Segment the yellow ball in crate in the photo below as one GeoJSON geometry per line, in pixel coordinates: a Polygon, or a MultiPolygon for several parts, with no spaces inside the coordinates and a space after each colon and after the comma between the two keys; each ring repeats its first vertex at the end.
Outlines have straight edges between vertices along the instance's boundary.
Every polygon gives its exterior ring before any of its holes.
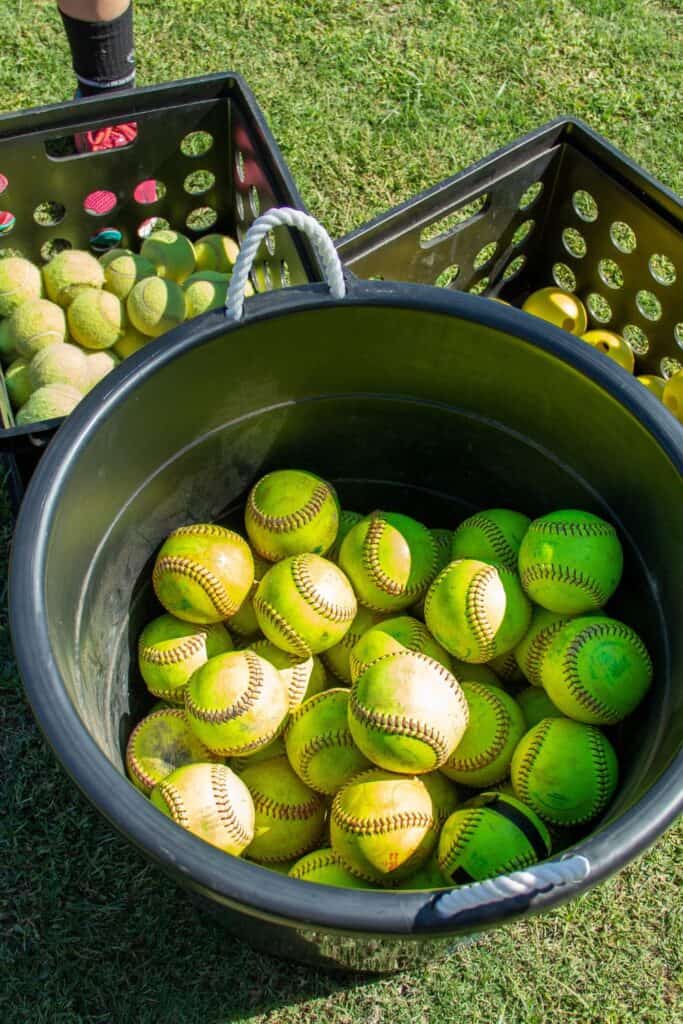
{"type": "Polygon", "coordinates": [[[683,423],[683,369],[670,378],[667,382],[663,390],[662,401],[670,413],[681,423],[683,423]]]}
{"type": "Polygon", "coordinates": [[[602,329],[594,329],[580,335],[583,340],[631,373],[633,372],[635,365],[635,358],[632,350],[625,339],[613,332],[602,329]]]}
{"type": "Polygon", "coordinates": [[[582,335],[587,331],[588,321],[586,310],[580,299],[574,295],[553,286],[541,289],[533,293],[527,298],[522,307],[523,311],[547,321],[564,330],[576,335],[582,335]]]}

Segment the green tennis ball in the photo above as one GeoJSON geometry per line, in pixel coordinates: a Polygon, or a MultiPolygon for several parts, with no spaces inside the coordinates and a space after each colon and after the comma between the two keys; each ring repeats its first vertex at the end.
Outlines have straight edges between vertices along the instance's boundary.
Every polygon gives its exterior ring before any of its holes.
{"type": "Polygon", "coordinates": [[[453,535],[451,549],[451,559],[474,559],[501,564],[515,573],[517,566],[520,546],[531,522],[529,517],[514,511],[496,508],[479,512],[465,520],[456,530],[453,535]]]}
{"type": "Polygon", "coordinates": [[[306,657],[326,650],[338,643],[348,630],[357,612],[356,598],[348,580],[338,567],[317,555],[307,553],[286,558],[272,566],[260,583],[253,599],[253,605],[260,628],[266,637],[277,646],[291,653],[306,657]]]}
{"type": "Polygon", "coordinates": [[[403,650],[417,651],[437,661],[450,671],[451,667],[451,659],[448,653],[433,637],[425,625],[418,620],[409,616],[399,616],[385,619],[367,630],[352,650],[349,661],[352,682],[356,679],[372,661],[389,653],[397,653],[403,650]]]}
{"type": "Polygon", "coordinates": [[[163,708],[152,713],[141,720],[130,735],[126,750],[126,768],[131,781],[147,796],[157,783],[162,781],[178,768],[191,763],[215,763],[220,760],[195,737],[188,725],[182,709],[163,708]]]}
{"type": "Polygon", "coordinates": [[[521,641],[514,650],[515,659],[519,668],[528,682],[537,687],[541,686],[540,670],[545,652],[555,636],[572,617],[552,612],[540,607],[534,607],[529,627],[521,641]]]}
{"type": "Polygon", "coordinates": [[[7,257],[0,260],[0,316],[9,317],[20,305],[28,300],[41,298],[43,285],[40,270],[27,260],[21,257],[7,257]]]}
{"type": "Polygon", "coordinates": [[[369,762],[354,743],[348,721],[349,691],[344,688],[332,688],[309,698],[292,711],[285,730],[285,744],[288,759],[293,769],[306,785],[320,793],[332,796],[359,771],[370,767],[369,762]]]}
{"type": "Polygon", "coordinates": [[[517,575],[504,567],[472,559],[462,559],[451,562],[439,575],[429,589],[425,602],[425,614],[426,624],[438,642],[460,660],[475,663],[484,663],[512,649],[523,637],[528,627],[531,615],[531,606],[520,585],[517,575]]]}
{"type": "Polygon", "coordinates": [[[260,863],[267,864],[301,856],[319,845],[323,830],[326,812],[325,799],[305,785],[296,775],[284,757],[280,757],[246,767],[240,777],[246,785],[252,797],[255,810],[255,829],[254,838],[247,851],[248,858],[260,863]]]}
{"type": "Polygon", "coordinates": [[[250,643],[250,650],[270,662],[278,671],[287,689],[290,710],[294,710],[304,701],[325,689],[327,685],[327,678],[323,664],[317,656],[313,655],[305,658],[283,651],[266,639],[261,639],[250,643]]]}
{"type": "Polygon", "coordinates": [[[240,637],[250,639],[260,635],[260,629],[253,606],[253,598],[264,575],[270,569],[271,564],[257,554],[251,548],[254,565],[254,579],[249,592],[235,614],[230,617],[230,629],[240,637]]]}
{"type": "Polygon", "coordinates": [[[151,277],[138,282],[129,293],[126,303],[126,309],[132,325],[142,334],[151,337],[158,337],[182,323],[185,318],[185,296],[180,286],[172,279],[167,280],[157,277],[151,277]]]}
{"type": "Polygon", "coordinates": [[[182,621],[167,613],[155,619],[144,628],[138,642],[138,667],[148,689],[152,694],[173,704],[184,704],[185,687],[193,673],[210,658],[233,649],[232,639],[222,624],[200,626],[182,621]]]}
{"type": "Polygon", "coordinates": [[[86,393],[91,389],[120,363],[120,359],[115,355],[113,351],[105,350],[86,353],[86,364],[87,374],[86,393]]]}
{"type": "Polygon", "coordinates": [[[150,337],[138,331],[130,322],[126,322],[125,327],[125,332],[122,338],[113,345],[112,350],[119,359],[123,360],[141,349],[150,341],[150,337]]]}
{"type": "Polygon", "coordinates": [[[631,713],[641,702],[652,682],[652,662],[644,644],[632,628],[614,619],[603,616],[586,616],[572,620],[557,632],[545,651],[540,666],[541,682],[553,703],[570,718],[593,725],[614,725],[631,713]]]}
{"type": "Polygon", "coordinates": [[[462,739],[468,720],[468,708],[462,689],[453,675],[438,662],[420,653],[405,650],[372,661],[352,686],[348,720],[354,741],[364,755],[375,764],[390,771],[420,774],[434,770],[444,764],[462,739]]]}
{"type": "Polygon", "coordinates": [[[194,247],[188,238],[172,230],[160,230],[152,233],[148,238],[144,240],[139,254],[155,266],[157,275],[161,278],[166,278],[181,284],[194,272],[196,260],[194,247]]]}
{"type": "Polygon", "coordinates": [[[350,872],[341,862],[330,846],[312,852],[299,859],[289,871],[289,877],[309,882],[344,888],[359,889],[373,888],[350,872]]]}
{"type": "Polygon", "coordinates": [[[6,324],[9,342],[18,354],[29,361],[42,349],[58,342],[64,342],[66,337],[66,319],[62,309],[50,301],[42,299],[31,299],[18,306],[6,324]]]}
{"type": "Polygon", "coordinates": [[[228,236],[215,233],[200,238],[194,245],[197,269],[201,271],[214,271],[223,274],[231,274],[239,252],[239,247],[236,241],[228,236]]]}
{"type": "Polygon", "coordinates": [[[98,350],[110,348],[123,338],[125,331],[125,309],[119,298],[109,292],[91,289],[86,289],[76,296],[70,304],[67,311],[67,319],[70,333],[75,340],[88,349],[98,350]]]}
{"type": "Polygon", "coordinates": [[[545,819],[559,825],[574,825],[592,820],[605,809],[616,789],[618,778],[618,763],[614,749],[609,741],[597,727],[563,718],[545,718],[526,733],[513,754],[511,775],[513,786],[518,797],[545,819]]]}
{"type": "Polygon", "coordinates": [[[88,390],[89,374],[86,356],[82,349],[74,345],[66,343],[56,343],[38,352],[31,362],[29,368],[29,375],[32,392],[44,386],[59,383],[68,384],[83,394],[88,390]]]}
{"type": "Polygon", "coordinates": [[[424,594],[435,576],[438,558],[436,541],[429,530],[423,525],[410,517],[397,513],[377,511],[368,516],[350,530],[343,542],[339,555],[339,565],[348,576],[361,604],[378,611],[399,611],[418,601],[424,594]]]}
{"type": "Polygon", "coordinates": [[[564,717],[559,709],[555,706],[541,686],[528,686],[517,695],[516,699],[524,717],[527,731],[539,723],[543,718],[564,717]]]}
{"type": "Polygon", "coordinates": [[[455,658],[451,658],[453,673],[461,684],[464,682],[476,682],[485,685],[498,687],[502,688],[502,682],[496,674],[488,665],[482,664],[473,664],[461,661],[455,658]]]}
{"type": "Polygon", "coordinates": [[[225,305],[230,279],[229,275],[207,270],[195,273],[186,279],[182,285],[185,296],[186,318],[190,319],[211,310],[220,308],[225,305]]]}
{"type": "Polygon", "coordinates": [[[488,787],[502,781],[508,775],[514,750],[526,731],[526,726],[522,712],[515,700],[503,690],[474,682],[462,682],[462,688],[469,710],[469,722],[462,738],[441,769],[444,775],[464,785],[474,788],[488,787]]]}
{"type": "Polygon", "coordinates": [[[248,496],[245,512],[245,526],[252,546],[266,560],[276,562],[283,558],[308,552],[324,556],[334,541],[339,527],[339,503],[333,487],[315,474],[298,470],[277,470],[261,478],[252,488],[248,496]]]}
{"type": "Polygon", "coordinates": [[[8,395],[14,409],[18,409],[27,402],[33,390],[29,368],[30,364],[24,359],[20,358],[13,361],[3,374],[8,395]]]}
{"type": "Polygon", "coordinates": [[[321,657],[325,665],[336,678],[349,687],[353,680],[351,665],[352,651],[367,631],[385,618],[387,613],[377,613],[360,605],[348,631],[335,646],[324,652],[321,657]]]}
{"type": "Polygon", "coordinates": [[[269,662],[250,651],[229,652],[212,657],[191,676],[185,691],[185,710],[191,728],[201,741],[216,753],[227,756],[245,756],[270,742],[282,728],[289,709],[288,696],[285,684],[278,672],[269,662]]]}
{"type": "Polygon", "coordinates": [[[15,421],[17,426],[63,417],[72,412],[83,396],[72,386],[65,384],[55,384],[43,387],[32,393],[15,417],[15,421]]]}
{"type": "Polygon", "coordinates": [[[519,568],[522,585],[532,601],[551,611],[567,614],[577,614],[594,611],[602,606],[615,591],[621,578],[623,566],[623,553],[621,544],[613,526],[596,515],[576,510],[561,510],[534,520],[528,530],[520,547],[519,568]]]}
{"type": "Polygon", "coordinates": [[[43,269],[43,276],[48,298],[62,307],[68,307],[77,295],[88,289],[101,289],[104,284],[104,269],[95,257],[87,252],[79,250],[64,250],[53,257],[43,269]]]}
{"type": "Polygon", "coordinates": [[[0,320],[0,358],[6,365],[17,359],[17,354],[9,332],[9,318],[4,318],[0,320]]]}
{"type": "Polygon", "coordinates": [[[347,510],[341,510],[339,514],[339,525],[336,537],[332,546],[327,554],[328,558],[338,564],[338,558],[342,543],[344,539],[353,526],[362,521],[364,517],[359,513],[347,510]]]}
{"type": "MultiPolygon", "coordinates": [[[[433,576],[436,577],[451,560],[451,546],[453,535],[453,531],[445,529],[437,528],[430,531],[436,543],[437,555],[436,568],[433,576]]],[[[424,608],[425,594],[416,603],[411,610],[413,614],[424,621],[424,608]]]]}
{"type": "Polygon", "coordinates": [[[499,793],[489,792],[476,797],[461,808],[455,811],[444,825],[438,845],[438,864],[444,876],[454,883],[465,884],[524,869],[549,855],[551,850],[550,836],[544,823],[530,807],[512,797],[499,793]]]}
{"type": "Polygon", "coordinates": [[[108,252],[99,259],[104,269],[104,288],[124,301],[132,289],[139,281],[156,275],[155,265],[147,258],[127,250],[114,249],[108,252]]]}

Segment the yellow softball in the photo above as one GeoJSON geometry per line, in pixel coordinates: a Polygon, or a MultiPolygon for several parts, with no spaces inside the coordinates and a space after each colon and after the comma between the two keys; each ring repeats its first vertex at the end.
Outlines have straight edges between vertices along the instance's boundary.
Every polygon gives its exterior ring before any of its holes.
{"type": "Polygon", "coordinates": [[[387,654],[409,650],[424,654],[437,661],[450,671],[452,663],[450,655],[434,638],[425,625],[415,618],[406,615],[386,619],[368,629],[352,650],[349,661],[352,681],[355,681],[372,661],[387,654]]]}
{"type": "Polygon", "coordinates": [[[252,550],[252,556],[254,564],[254,577],[249,592],[235,614],[230,617],[228,624],[232,632],[239,637],[249,639],[260,636],[260,631],[258,623],[253,607],[253,598],[264,575],[272,565],[252,550]]]}
{"type": "Polygon", "coordinates": [[[544,656],[554,637],[574,616],[552,612],[538,606],[534,606],[528,630],[514,650],[514,654],[517,665],[528,682],[537,687],[542,686],[540,671],[544,656]]]}
{"type": "Polygon", "coordinates": [[[276,562],[283,558],[307,552],[323,555],[330,549],[337,535],[339,524],[339,504],[333,486],[312,473],[296,470],[277,470],[261,478],[250,491],[245,509],[245,525],[251,544],[262,557],[271,562],[276,562]]]}
{"type": "Polygon", "coordinates": [[[313,851],[296,861],[288,872],[290,877],[304,881],[344,888],[361,889],[373,888],[359,878],[353,875],[341,862],[330,846],[313,851]]]}
{"type": "Polygon", "coordinates": [[[514,699],[502,689],[473,682],[465,682],[461,685],[469,708],[469,723],[460,742],[441,769],[444,775],[457,782],[473,788],[481,788],[496,784],[508,775],[514,750],[526,731],[526,724],[521,710],[514,699]]]}
{"type": "Polygon", "coordinates": [[[325,665],[334,676],[346,685],[351,685],[353,680],[352,667],[352,652],[356,645],[365,634],[369,630],[387,617],[387,613],[376,612],[358,605],[358,609],[349,629],[337,644],[323,653],[321,657],[325,665]]]}
{"type": "Polygon", "coordinates": [[[126,750],[126,769],[131,780],[146,796],[158,784],[180,767],[197,762],[218,763],[221,759],[211,752],[191,731],[183,711],[175,708],[164,708],[153,712],[141,720],[131,733],[126,750]]]}
{"type": "Polygon", "coordinates": [[[339,525],[337,535],[333,544],[327,554],[328,558],[338,564],[339,552],[344,539],[351,529],[364,518],[363,514],[348,510],[341,510],[339,514],[339,525]]]}
{"type": "Polygon", "coordinates": [[[285,652],[265,638],[254,642],[249,646],[252,651],[268,661],[277,669],[287,689],[290,711],[300,705],[303,701],[324,690],[327,685],[327,678],[324,666],[318,657],[314,655],[305,658],[285,652]]]}
{"type": "MultiPolygon", "coordinates": [[[[453,531],[445,528],[434,528],[430,530],[436,544],[437,558],[434,573],[434,579],[452,559],[451,552],[451,547],[453,536],[453,531]]],[[[421,598],[411,607],[411,614],[424,621],[424,602],[426,594],[423,594],[421,598]]]]}
{"type": "Polygon", "coordinates": [[[324,799],[304,784],[293,771],[286,758],[281,757],[247,766],[240,777],[250,792],[255,810],[254,838],[247,851],[247,857],[260,863],[278,862],[301,856],[314,848],[320,843],[327,808],[324,799]]]}
{"type": "Polygon", "coordinates": [[[236,774],[241,775],[245,768],[257,763],[279,757],[286,757],[286,752],[283,734],[279,733],[275,738],[265,745],[243,756],[233,756],[230,761],[230,766],[236,774]]]}
{"type": "Polygon", "coordinates": [[[202,626],[186,622],[167,614],[157,618],[147,625],[140,636],[138,644],[138,663],[141,675],[151,693],[159,698],[174,704],[184,704],[184,688],[194,672],[210,658],[233,649],[233,642],[228,632],[221,623],[202,626]]]}
{"type": "Polygon", "coordinates": [[[288,758],[293,769],[306,785],[320,793],[334,795],[356,772],[370,767],[370,763],[355,744],[348,722],[349,691],[345,688],[333,688],[308,699],[291,713],[285,731],[285,745],[288,758]]]}

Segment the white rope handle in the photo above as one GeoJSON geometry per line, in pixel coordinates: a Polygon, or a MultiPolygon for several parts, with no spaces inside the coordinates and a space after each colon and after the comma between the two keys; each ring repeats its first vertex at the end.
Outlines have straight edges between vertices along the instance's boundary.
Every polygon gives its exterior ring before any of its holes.
{"type": "Polygon", "coordinates": [[[336,298],[344,298],[346,291],[341,262],[331,239],[326,231],[315,218],[292,208],[283,207],[271,209],[252,223],[243,240],[238,257],[234,266],[225,305],[226,317],[236,321],[241,320],[243,315],[244,291],[255,257],[262,240],[271,229],[280,226],[296,227],[308,237],[320,262],[331,293],[336,298]]]}

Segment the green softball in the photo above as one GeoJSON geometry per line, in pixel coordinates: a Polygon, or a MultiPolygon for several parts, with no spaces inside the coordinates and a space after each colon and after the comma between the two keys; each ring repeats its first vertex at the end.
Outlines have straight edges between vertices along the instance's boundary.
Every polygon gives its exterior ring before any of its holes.
{"type": "Polygon", "coordinates": [[[547,828],[531,808],[516,799],[497,792],[489,792],[477,796],[452,814],[443,827],[438,846],[438,865],[444,876],[454,883],[465,884],[524,869],[550,855],[551,843],[547,828]]]}
{"type": "Polygon", "coordinates": [[[445,762],[461,740],[468,722],[468,709],[462,690],[454,676],[437,661],[417,652],[405,650],[378,659],[371,663],[353,684],[349,706],[349,724],[355,743],[366,757],[380,767],[390,771],[421,774],[438,768],[445,762]]]}
{"type": "Polygon", "coordinates": [[[249,539],[255,550],[267,561],[276,562],[287,557],[304,553],[323,555],[329,550],[336,538],[339,526],[339,503],[333,486],[312,473],[298,470],[278,470],[264,476],[252,487],[247,500],[245,512],[245,525],[249,539]]]}
{"type": "Polygon", "coordinates": [[[477,682],[485,685],[503,688],[503,684],[501,680],[489,666],[484,664],[474,664],[465,662],[455,658],[451,659],[453,673],[461,684],[464,682],[477,682]]]}
{"type": "Polygon", "coordinates": [[[521,513],[505,509],[495,508],[479,512],[462,522],[453,535],[451,549],[451,560],[471,559],[503,565],[513,572],[517,571],[518,556],[522,540],[532,520],[521,513]]]}
{"type": "Polygon", "coordinates": [[[169,614],[165,614],[155,619],[144,628],[138,642],[138,667],[149,691],[155,696],[175,704],[184,704],[184,689],[192,674],[210,658],[233,649],[233,642],[228,632],[221,623],[202,626],[182,621],[169,614]]]}
{"type": "Polygon", "coordinates": [[[326,556],[337,564],[342,543],[346,536],[354,526],[361,522],[364,517],[361,513],[348,510],[341,510],[339,516],[339,525],[337,534],[333,544],[326,556]]]}
{"type": "Polygon", "coordinates": [[[527,732],[545,718],[564,717],[562,713],[553,703],[543,688],[538,686],[529,686],[516,695],[516,700],[523,714],[527,732]]]}
{"type": "Polygon", "coordinates": [[[244,756],[235,756],[231,758],[229,767],[237,774],[241,775],[245,768],[258,763],[278,757],[282,757],[286,756],[286,752],[283,734],[279,733],[276,737],[264,746],[260,747],[244,756]]]}
{"type": "Polygon", "coordinates": [[[603,616],[586,616],[569,621],[555,636],[545,651],[540,667],[541,682],[553,703],[570,718],[592,725],[614,725],[631,713],[641,702],[652,682],[652,663],[644,644],[632,628],[614,619],[603,616]]]}
{"type": "Polygon", "coordinates": [[[570,620],[571,616],[556,613],[540,607],[534,607],[529,627],[525,635],[514,650],[514,657],[519,668],[528,682],[537,687],[541,687],[540,669],[546,650],[556,634],[570,620]]]}
{"type": "Polygon", "coordinates": [[[250,648],[253,652],[270,662],[278,671],[287,689],[290,710],[294,709],[310,697],[326,689],[328,681],[323,664],[317,656],[312,655],[307,658],[302,658],[284,651],[265,639],[252,642],[250,648]]]}
{"type": "Polygon", "coordinates": [[[195,835],[225,852],[238,856],[247,848],[254,835],[254,805],[246,785],[224,764],[195,763],[181,767],[155,786],[150,795],[151,803],[178,824],[195,835]]]}
{"type": "Polygon", "coordinates": [[[487,663],[487,667],[494,672],[500,681],[498,684],[504,687],[510,685],[524,685],[526,680],[516,661],[513,648],[505,653],[494,658],[487,663]]]}
{"type": "Polygon", "coordinates": [[[213,752],[226,756],[244,756],[266,745],[275,737],[283,725],[289,709],[288,692],[280,674],[268,661],[249,650],[232,652],[214,657],[194,673],[185,689],[185,708],[190,726],[197,737],[213,752]]]}
{"type": "Polygon", "coordinates": [[[350,872],[341,862],[331,847],[319,849],[307,854],[298,860],[289,871],[289,877],[313,883],[329,885],[337,887],[356,889],[367,889],[372,887],[350,872]]]}
{"type": "Polygon", "coordinates": [[[349,531],[342,544],[339,556],[339,565],[348,576],[361,604],[377,611],[399,611],[416,602],[424,595],[435,575],[438,559],[436,542],[430,531],[423,525],[410,517],[397,513],[377,511],[366,517],[349,531]]]}
{"type": "MultiPolygon", "coordinates": [[[[421,781],[427,787],[432,803],[433,824],[423,841],[422,846],[428,848],[431,854],[434,850],[442,828],[448,818],[457,807],[459,799],[458,793],[455,783],[448,778],[439,770],[419,775],[421,781]]],[[[428,870],[428,863],[424,865],[423,870],[428,870]]]]}
{"type": "Polygon", "coordinates": [[[441,889],[450,887],[450,883],[443,874],[439,866],[437,857],[434,853],[424,865],[408,877],[400,881],[395,887],[400,891],[419,891],[441,889]]]}
{"type": "Polygon", "coordinates": [[[263,578],[253,598],[253,605],[260,628],[266,637],[277,646],[293,654],[305,657],[324,651],[337,644],[350,628],[357,611],[357,601],[350,583],[342,571],[331,562],[315,554],[305,553],[286,558],[272,566],[263,578]]]}
{"type": "Polygon", "coordinates": [[[181,527],[172,532],[160,549],[153,570],[153,586],[158,599],[167,611],[184,620],[203,624],[222,621],[234,615],[250,591],[254,576],[253,558],[247,542],[235,532],[217,525],[200,523],[181,527]]]}
{"type": "Polygon", "coordinates": [[[322,658],[325,665],[336,678],[347,685],[351,685],[353,678],[351,664],[352,651],[361,639],[367,632],[387,617],[387,613],[376,612],[358,605],[358,610],[348,631],[335,646],[323,653],[322,658]]]}
{"type": "Polygon", "coordinates": [[[240,777],[250,792],[255,811],[254,839],[245,853],[249,859],[266,864],[301,856],[319,845],[326,815],[326,805],[324,799],[304,784],[293,771],[286,758],[280,757],[251,765],[244,769],[240,777]]]}
{"type": "Polygon", "coordinates": [[[560,825],[574,825],[592,820],[605,809],[615,791],[618,778],[618,761],[611,743],[597,727],[562,718],[545,718],[525,734],[516,749],[512,759],[511,774],[513,786],[518,797],[547,821],[560,825]]]}
{"type": "Polygon", "coordinates": [[[526,731],[526,726],[522,712],[515,700],[502,689],[473,682],[464,682],[461,686],[469,708],[469,723],[460,742],[441,768],[444,775],[453,780],[469,787],[480,788],[493,785],[503,780],[508,775],[514,750],[526,731]]]}
{"type": "Polygon", "coordinates": [[[404,649],[424,654],[437,661],[450,671],[452,660],[447,651],[437,642],[423,623],[409,615],[386,619],[368,629],[350,653],[350,669],[352,682],[357,679],[372,661],[387,654],[399,653],[404,649]]]}
{"type": "Polygon", "coordinates": [[[249,591],[236,613],[229,618],[229,628],[239,637],[250,639],[261,635],[258,623],[253,607],[253,598],[264,575],[271,568],[271,563],[262,558],[252,550],[252,556],[254,564],[254,578],[249,591]]]}
{"type": "Polygon", "coordinates": [[[590,513],[574,510],[561,510],[532,521],[521,545],[519,556],[519,571],[523,588],[534,602],[551,611],[567,614],[579,614],[594,611],[602,606],[616,590],[622,575],[623,563],[622,547],[614,527],[603,519],[590,513]]]}
{"type": "Polygon", "coordinates": [[[370,767],[370,763],[355,744],[348,722],[349,689],[343,688],[333,688],[318,694],[305,701],[291,713],[285,730],[285,747],[290,764],[301,780],[315,791],[328,795],[334,795],[357,772],[370,767]]]}
{"type": "Polygon", "coordinates": [[[521,639],[527,630],[531,614],[531,606],[521,587],[517,575],[504,567],[472,559],[462,559],[450,563],[438,576],[428,591],[425,603],[426,624],[437,641],[457,658],[465,662],[486,663],[512,649],[521,639]]]}
{"type": "Polygon", "coordinates": [[[157,783],[161,782],[178,768],[188,764],[202,762],[219,762],[219,757],[211,752],[191,731],[183,711],[176,708],[163,708],[144,717],[133,730],[127,744],[125,761],[128,775],[136,787],[148,796],[157,783]]]}

